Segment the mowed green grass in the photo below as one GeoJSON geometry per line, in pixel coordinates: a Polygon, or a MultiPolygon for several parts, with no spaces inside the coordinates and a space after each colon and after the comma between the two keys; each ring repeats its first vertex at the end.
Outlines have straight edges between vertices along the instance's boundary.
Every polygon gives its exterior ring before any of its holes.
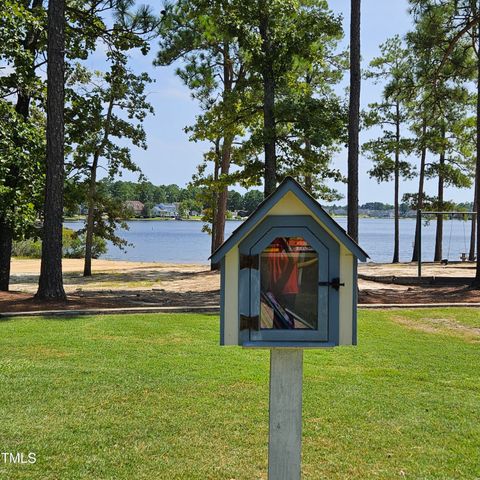
{"type": "MultiPolygon", "coordinates": [[[[32,466],[0,463],[0,479],[167,479],[266,479],[267,461],[269,351],[218,346],[218,316],[159,314],[63,318],[34,318],[0,321],[0,452],[36,452],[37,462],[32,466]]],[[[304,352],[303,479],[480,479],[480,312],[474,309],[359,311],[359,346],[304,352]]]]}

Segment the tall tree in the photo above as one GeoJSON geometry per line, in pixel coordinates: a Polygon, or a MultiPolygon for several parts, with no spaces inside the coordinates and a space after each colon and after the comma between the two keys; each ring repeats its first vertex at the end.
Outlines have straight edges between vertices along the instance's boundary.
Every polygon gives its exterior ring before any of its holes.
{"type": "Polygon", "coordinates": [[[276,78],[275,65],[274,26],[278,19],[279,12],[274,9],[276,3],[266,0],[259,1],[259,29],[261,44],[261,65],[260,69],[263,86],[263,130],[264,152],[264,194],[266,198],[276,189],[277,181],[276,136],[275,103],[276,78]]]}
{"type": "Polygon", "coordinates": [[[145,133],[141,125],[147,113],[153,113],[151,106],[146,102],[145,85],[151,81],[146,73],[135,75],[128,68],[128,53],[135,50],[145,54],[149,51],[148,41],[158,25],[158,21],[152,14],[150,8],[142,6],[135,9],[135,1],[104,2],[97,0],[92,0],[91,11],[73,9],[74,18],[80,18],[91,29],[85,36],[85,54],[92,44],[101,43],[107,46],[104,60],[108,66],[105,72],[90,73],[81,63],[70,65],[68,73],[68,120],[67,138],[69,149],[73,151],[68,173],[72,173],[80,188],[86,195],[85,203],[89,206],[85,228],[85,256],[84,275],[90,277],[94,234],[111,241],[120,248],[126,243],[115,234],[116,219],[122,216],[122,205],[115,204],[100,193],[105,189],[98,189],[97,173],[103,159],[107,161],[106,170],[111,180],[122,169],[139,172],[138,166],[132,161],[129,148],[115,143],[114,139],[126,138],[136,146],[146,148],[145,133]],[[105,15],[105,10],[110,11],[112,20],[105,15]],[[82,181],[86,184],[88,188],[83,188],[82,181]]]}
{"type": "MultiPolygon", "coordinates": [[[[476,224],[478,220],[476,214],[473,214],[471,219],[470,242],[469,249],[468,260],[472,262],[475,261],[476,253],[476,224]]],[[[474,198],[473,205],[474,207],[477,203],[478,190],[475,182],[474,189],[474,198]]]]}
{"type": "MultiPolygon", "coordinates": [[[[43,0],[16,1],[6,0],[2,3],[3,14],[0,32],[0,68],[7,68],[0,77],[0,96],[5,102],[14,104],[17,114],[28,120],[32,118],[31,112],[35,112],[35,118],[32,124],[44,134],[45,126],[43,121],[37,121],[45,107],[45,92],[43,76],[39,71],[45,63],[47,12],[43,0]]],[[[148,17],[148,8],[139,8],[138,14],[131,16],[132,1],[118,0],[70,0],[66,6],[65,47],[66,57],[71,60],[80,59],[85,60],[92,51],[100,44],[104,45],[106,51],[121,47],[123,42],[131,43],[135,41],[137,30],[142,28],[143,19],[148,17]],[[111,19],[117,18],[115,27],[102,20],[105,16],[111,19]]],[[[8,288],[8,272],[10,263],[12,235],[24,236],[36,230],[17,228],[25,223],[19,208],[20,203],[14,200],[31,191],[31,187],[43,181],[43,169],[34,169],[35,164],[39,166],[38,159],[30,155],[32,163],[27,169],[27,163],[14,160],[8,167],[3,159],[4,172],[8,172],[8,190],[17,194],[3,197],[0,207],[0,241],[5,247],[0,250],[0,283],[4,288],[8,288]],[[23,167],[32,175],[36,172],[36,178],[30,177],[30,185],[23,181],[23,167]]],[[[14,139],[18,152],[28,151],[32,148],[31,139],[24,139],[18,134],[14,139]]],[[[35,201],[28,217],[31,220],[42,216],[42,206],[35,201]]],[[[30,131],[24,123],[18,131],[24,133],[30,131]]],[[[35,195],[26,195],[26,198],[35,199],[35,195]]]]}
{"type": "MultiPolygon", "coordinates": [[[[417,208],[422,208],[424,200],[423,189],[424,174],[437,180],[437,197],[432,207],[438,210],[445,210],[444,189],[446,185],[464,187],[469,184],[468,173],[472,155],[472,142],[468,117],[472,99],[464,85],[474,78],[475,73],[469,42],[464,39],[451,47],[449,61],[445,62],[445,51],[451,32],[451,16],[456,8],[453,2],[420,0],[411,2],[415,29],[408,34],[409,45],[415,57],[416,101],[413,102],[412,117],[422,118],[414,123],[422,153],[422,166],[417,197],[417,208]],[[438,160],[427,165],[426,160],[427,150],[436,155],[438,160]]],[[[436,225],[436,239],[434,260],[439,261],[443,256],[443,215],[438,215],[436,225]]],[[[417,259],[418,253],[415,247],[413,259],[417,259]]]]}
{"type": "MultiPolygon", "coordinates": [[[[421,124],[420,131],[416,130],[417,124],[412,125],[412,130],[417,133],[415,145],[417,153],[420,157],[420,162],[418,174],[419,179],[418,182],[418,189],[412,206],[417,210],[423,210],[424,206],[425,192],[425,178],[427,154],[427,147],[426,143],[427,133],[427,123],[425,117],[420,119],[421,124]]],[[[412,257],[412,262],[417,262],[419,257],[418,240],[420,233],[419,229],[422,227],[417,223],[415,229],[414,243],[412,257]]],[[[408,194],[404,196],[404,201],[408,200],[408,194]]]]}
{"type": "Polygon", "coordinates": [[[76,22],[70,27],[74,32],[78,23],[87,31],[81,38],[85,38],[84,57],[92,46],[101,43],[107,46],[105,50],[105,62],[108,66],[104,72],[91,73],[81,64],[69,65],[67,97],[67,140],[72,161],[68,163],[71,187],[73,178],[77,181],[80,191],[85,193],[88,210],[85,228],[85,256],[84,275],[90,277],[94,236],[101,237],[120,247],[127,243],[115,233],[117,223],[126,228],[126,223],[119,220],[124,214],[123,207],[103,195],[106,189],[98,188],[97,171],[102,165],[102,160],[106,161],[105,169],[111,180],[123,169],[139,172],[138,166],[132,161],[129,148],[125,145],[120,146],[114,139],[128,139],[137,147],[146,148],[145,135],[142,124],[147,114],[154,112],[146,100],[145,86],[151,81],[146,73],[135,74],[129,70],[129,53],[136,51],[145,55],[149,49],[149,41],[158,26],[158,20],[147,6],[136,7],[135,1],[121,1],[107,2],[99,0],[91,0],[91,10],[87,11],[87,6],[79,3],[80,10],[73,4],[71,13],[76,22]],[[110,18],[104,11],[110,11],[110,18]]]}
{"type": "Polygon", "coordinates": [[[65,0],[49,0],[48,12],[47,83],[47,131],[46,182],[44,216],[42,240],[42,252],[41,269],[38,289],[36,297],[40,299],[66,300],[66,296],[63,285],[62,266],[62,236],[63,214],[64,164],[64,121],[65,85],[65,0]]]}
{"type": "MultiPolygon", "coordinates": [[[[434,162],[427,167],[427,176],[438,178],[438,191],[434,206],[438,211],[447,211],[451,209],[450,202],[446,202],[444,192],[446,187],[471,188],[475,172],[474,166],[475,148],[475,120],[469,116],[471,104],[471,95],[463,88],[450,89],[445,106],[443,118],[437,123],[438,137],[439,142],[437,147],[438,163],[434,162]]],[[[443,214],[437,221],[435,252],[434,260],[439,261],[443,259],[443,214]]]]}
{"type": "Polygon", "coordinates": [[[331,166],[332,157],[347,141],[347,109],[345,103],[334,93],[334,88],[342,79],[345,71],[348,67],[348,59],[345,52],[338,53],[338,42],[341,37],[341,30],[333,28],[326,28],[317,36],[317,41],[310,44],[310,55],[305,54],[298,58],[289,72],[285,74],[287,81],[281,84],[277,94],[276,109],[277,177],[282,178],[288,175],[297,179],[314,196],[323,200],[332,201],[340,198],[338,192],[327,183],[327,179],[343,181],[343,176],[331,166]]]}
{"type": "MultiPolygon", "coordinates": [[[[195,125],[187,129],[193,141],[209,141],[214,146],[205,159],[213,159],[215,164],[214,176],[205,178],[202,170],[197,178],[198,182],[204,181],[212,188],[215,199],[209,220],[212,224],[212,250],[216,249],[224,242],[224,236],[230,169],[234,152],[234,142],[237,136],[243,134],[243,125],[250,115],[244,109],[241,114],[243,95],[247,86],[247,74],[239,49],[234,27],[234,19],[231,5],[225,1],[183,0],[168,7],[164,13],[160,30],[160,48],[155,65],[169,65],[178,61],[179,65],[176,71],[179,76],[190,89],[194,98],[198,100],[204,113],[198,117],[195,125]]],[[[215,264],[211,268],[219,268],[215,264]]]]}
{"type": "MultiPolygon", "coordinates": [[[[410,0],[413,12],[418,15],[429,15],[429,11],[439,9],[443,12],[442,25],[443,29],[447,34],[443,43],[443,58],[436,72],[432,77],[432,82],[437,82],[442,76],[444,65],[455,65],[455,54],[458,50],[459,45],[463,46],[464,51],[470,50],[476,61],[477,100],[476,115],[476,136],[475,187],[478,193],[480,185],[480,55],[480,38],[478,26],[480,22],[480,5],[478,0],[410,0]]],[[[473,286],[480,289],[480,255],[477,254],[476,274],[473,286]]],[[[477,253],[480,251],[480,222],[477,221],[476,229],[477,253]]],[[[475,209],[476,213],[480,211],[480,195],[477,195],[475,209]]]]}
{"type": "Polygon", "coordinates": [[[374,167],[368,172],[379,181],[385,181],[394,180],[394,246],[392,263],[399,263],[399,246],[400,232],[399,228],[400,208],[400,198],[399,194],[401,177],[412,178],[412,168],[407,158],[412,149],[412,140],[403,135],[402,130],[408,122],[408,111],[405,98],[410,88],[411,82],[410,60],[400,38],[396,36],[384,43],[381,47],[381,56],[372,60],[367,77],[374,78],[377,82],[381,80],[386,81],[384,88],[381,102],[369,105],[370,111],[366,118],[366,126],[380,126],[382,130],[382,137],[365,143],[364,150],[374,163],[374,167]]]}
{"type": "MultiPolygon", "coordinates": [[[[429,101],[430,97],[427,87],[428,83],[422,80],[432,72],[433,52],[428,43],[434,40],[431,35],[425,34],[421,19],[414,16],[415,29],[407,34],[407,45],[415,59],[412,65],[414,82],[409,92],[410,100],[408,104],[411,119],[411,130],[415,137],[415,154],[419,157],[418,180],[418,188],[416,194],[404,194],[404,200],[410,202],[411,206],[417,210],[424,209],[425,193],[426,163],[430,137],[429,122],[433,117],[429,101]]],[[[420,233],[420,226],[417,222],[415,230],[415,236],[412,257],[412,262],[418,261],[418,240],[420,233]]]]}
{"type": "Polygon", "coordinates": [[[360,112],[361,76],[361,0],[351,0],[350,44],[350,100],[349,104],[348,141],[348,192],[347,196],[348,208],[348,225],[347,227],[348,233],[354,240],[358,241],[358,195],[359,183],[358,179],[359,171],[359,134],[360,112]]]}
{"type": "Polygon", "coordinates": [[[342,35],[340,19],[332,15],[324,1],[279,1],[254,3],[195,0],[184,0],[166,9],[162,23],[162,38],[157,63],[162,66],[181,59],[177,72],[199,102],[203,111],[194,126],[188,129],[192,140],[208,140],[213,147],[205,154],[205,162],[200,166],[194,182],[205,185],[212,191],[208,216],[212,220],[213,250],[223,242],[228,185],[238,182],[247,188],[264,182],[266,196],[276,187],[277,177],[294,172],[296,176],[308,180],[312,190],[328,197],[335,194],[325,186],[325,178],[340,178],[339,173],[330,171],[329,162],[338,142],[344,139],[344,107],[329,88],[329,84],[337,83],[341,78],[344,67],[343,57],[332,52],[342,35]],[[209,161],[214,164],[213,173],[207,167],[209,161]],[[231,164],[239,167],[232,172],[231,164]]]}
{"type": "Polygon", "coordinates": [[[127,57],[116,52],[109,72],[93,74],[79,65],[69,79],[70,101],[68,112],[68,139],[73,151],[68,168],[80,187],[86,194],[85,202],[88,207],[85,229],[85,255],[84,276],[91,276],[92,250],[94,235],[104,237],[120,247],[124,244],[114,232],[114,228],[106,228],[111,224],[115,225],[115,219],[122,214],[122,206],[101,196],[102,189],[98,189],[97,172],[105,159],[105,169],[112,180],[122,169],[139,173],[139,168],[132,160],[130,150],[126,144],[118,145],[118,140],[130,140],[134,146],[146,149],[145,133],[142,123],[146,115],[153,112],[152,108],[146,100],[145,86],[151,81],[146,73],[135,75],[126,66],[127,57]],[[83,189],[82,180],[88,187],[83,189]]]}
{"type": "MultiPolygon", "coordinates": [[[[328,8],[327,2],[317,1],[298,1],[273,0],[254,3],[248,5],[239,1],[236,10],[239,20],[237,26],[239,30],[238,36],[240,45],[245,52],[249,52],[247,66],[250,74],[260,79],[262,112],[261,135],[258,130],[253,133],[254,140],[261,139],[264,153],[263,175],[265,196],[270,195],[276,187],[277,179],[282,167],[279,163],[278,153],[280,133],[285,126],[287,116],[290,121],[298,122],[301,115],[293,101],[289,110],[283,107],[288,104],[287,99],[295,82],[291,75],[302,72],[295,67],[302,64],[307,77],[302,78],[304,74],[297,75],[297,81],[307,85],[308,81],[308,66],[326,59],[326,54],[318,45],[329,45],[337,40],[341,33],[341,22],[328,8]],[[289,115],[283,117],[282,113],[289,111],[289,115]]],[[[304,158],[310,157],[308,145],[303,152],[304,158]]],[[[310,142],[309,138],[303,138],[303,142],[310,142]]]]}
{"type": "Polygon", "coordinates": [[[43,175],[41,166],[43,154],[41,150],[43,143],[42,137],[34,132],[43,132],[43,121],[38,121],[40,113],[36,107],[40,105],[44,98],[43,82],[38,73],[38,69],[43,63],[40,59],[46,44],[43,29],[45,21],[45,11],[42,0],[34,0],[22,3],[6,0],[2,6],[2,26],[0,30],[0,59],[6,71],[0,78],[0,96],[2,103],[2,124],[3,148],[0,154],[2,194],[0,205],[0,290],[8,290],[13,238],[27,234],[30,225],[34,222],[38,209],[37,194],[43,180],[43,175]],[[34,118],[31,118],[32,103],[36,104],[34,118]],[[38,141],[36,148],[32,141],[38,141]],[[25,212],[25,205],[31,206],[25,212]],[[6,145],[7,138],[12,144],[6,145]]]}

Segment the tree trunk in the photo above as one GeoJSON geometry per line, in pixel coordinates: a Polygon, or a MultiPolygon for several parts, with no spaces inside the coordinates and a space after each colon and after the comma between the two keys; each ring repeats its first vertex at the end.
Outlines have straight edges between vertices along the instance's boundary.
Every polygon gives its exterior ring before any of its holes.
{"type": "Polygon", "coordinates": [[[38,289],[36,297],[40,299],[66,300],[63,284],[62,269],[62,233],[63,211],[64,167],[64,102],[65,44],[65,0],[50,0],[48,10],[48,42],[47,53],[48,57],[47,74],[47,147],[46,170],[46,188],[44,214],[41,269],[38,289]]]}
{"type": "Polygon", "coordinates": [[[115,98],[112,96],[109,101],[104,126],[104,133],[101,141],[94,153],[91,169],[90,181],[88,199],[88,210],[86,228],[85,259],[84,260],[84,276],[91,276],[92,251],[94,234],[94,226],[96,202],[97,173],[99,160],[102,154],[109,137],[111,126],[111,122],[115,98]]]}
{"type": "Polygon", "coordinates": [[[399,186],[400,174],[399,170],[400,154],[400,107],[398,101],[396,104],[396,138],[395,157],[394,180],[394,247],[393,258],[392,263],[399,263],[399,186]]]}
{"type": "Polygon", "coordinates": [[[94,232],[95,209],[96,205],[97,169],[98,167],[99,155],[98,150],[94,156],[91,168],[90,183],[88,197],[88,209],[86,226],[85,245],[84,271],[83,275],[84,277],[92,275],[91,265],[92,263],[92,252],[94,232]]]}
{"type": "MultiPolygon", "coordinates": [[[[441,261],[443,254],[442,250],[443,242],[443,214],[437,215],[436,235],[435,248],[434,261],[441,261]]],[[[443,167],[445,163],[445,153],[442,146],[442,151],[439,158],[438,188],[438,208],[441,212],[443,210],[444,194],[444,178],[443,167]]],[[[445,137],[445,133],[442,129],[442,139],[446,138],[445,137]]]]}
{"type": "MultiPolygon", "coordinates": [[[[226,183],[217,195],[217,200],[215,216],[215,229],[213,237],[213,247],[215,251],[224,243],[228,195],[228,186],[226,183]]],[[[231,93],[233,85],[233,77],[232,62],[230,56],[230,44],[224,41],[223,48],[223,93],[222,93],[224,108],[228,108],[231,93]]],[[[220,175],[222,177],[226,177],[229,173],[234,135],[228,132],[224,132],[223,138],[223,142],[221,150],[220,175]]],[[[210,268],[217,271],[221,265],[212,263],[210,268]]],[[[224,178],[222,178],[222,182],[225,182],[224,178]]]]}
{"type": "Polygon", "coordinates": [[[398,169],[397,164],[395,168],[394,191],[394,197],[395,195],[394,202],[394,247],[392,263],[399,263],[399,202],[399,173],[398,169]]]}
{"type": "Polygon", "coordinates": [[[361,0],[351,0],[350,48],[350,86],[348,140],[348,190],[347,194],[348,212],[348,234],[356,241],[358,241],[358,169],[359,145],[359,123],[360,101],[361,81],[360,48],[361,0]]]}
{"type": "MultiPolygon", "coordinates": [[[[477,216],[480,215],[480,58],[477,54],[477,95],[476,118],[476,163],[475,186],[476,191],[478,192],[474,208],[477,213],[477,216]]],[[[476,276],[473,284],[476,288],[480,288],[480,219],[477,217],[476,226],[476,250],[477,254],[476,265],[476,276]]],[[[478,47],[480,50],[480,34],[477,29],[477,35],[478,47]]]]}
{"type": "Polygon", "coordinates": [[[13,233],[10,226],[6,220],[0,218],[0,291],[9,291],[10,268],[12,249],[13,237],[13,233]]]}
{"type": "MultiPolygon", "coordinates": [[[[35,58],[37,53],[39,36],[40,36],[40,32],[32,29],[26,33],[24,41],[22,45],[25,50],[31,54],[32,62],[29,66],[27,75],[27,79],[31,80],[35,78],[35,58]]],[[[31,98],[28,89],[23,86],[25,85],[19,85],[19,91],[15,108],[17,113],[19,113],[26,121],[29,116],[29,110],[31,98]]],[[[33,12],[38,9],[43,7],[43,0],[33,0],[30,11],[33,12]]]]}
{"type": "MultiPolygon", "coordinates": [[[[216,213],[218,202],[218,194],[214,189],[213,193],[212,204],[212,227],[211,250],[211,254],[215,253],[216,247],[215,249],[216,241],[215,243],[216,231],[216,213]]],[[[221,159],[220,142],[220,138],[217,138],[215,142],[215,155],[214,174],[213,172],[214,180],[214,185],[218,185],[219,174],[221,159]]],[[[219,265],[211,262],[211,270],[218,270],[219,265]]]]}
{"type": "Polygon", "coordinates": [[[270,21],[268,15],[267,8],[264,2],[262,9],[264,13],[260,21],[260,33],[262,41],[262,50],[264,57],[262,70],[263,90],[263,131],[265,155],[264,184],[264,193],[265,197],[269,196],[276,188],[277,178],[276,174],[277,170],[276,159],[276,135],[275,114],[274,110],[275,104],[275,81],[272,56],[272,48],[269,27],[270,21]]]}
{"type": "MultiPolygon", "coordinates": [[[[313,176],[311,173],[307,173],[304,177],[304,187],[306,191],[312,195],[313,193],[313,176]]],[[[305,150],[307,155],[307,159],[310,156],[312,149],[311,141],[309,139],[305,139],[305,150]]]]}
{"type": "Polygon", "coordinates": [[[305,176],[304,183],[305,181],[304,187],[307,192],[311,194],[313,194],[313,183],[312,176],[308,174],[308,175],[305,176]]]}
{"type": "MultiPolygon", "coordinates": [[[[470,244],[469,251],[469,255],[468,259],[472,262],[475,261],[475,255],[476,233],[476,225],[477,219],[475,214],[472,215],[471,227],[470,244]]],[[[473,211],[475,211],[475,207],[477,203],[477,199],[478,193],[476,182],[475,181],[474,192],[473,211]]]]}
{"type": "MultiPolygon", "coordinates": [[[[422,146],[421,156],[419,176],[419,180],[417,200],[417,210],[423,210],[424,196],[425,170],[427,149],[425,145],[422,146]]],[[[419,230],[419,226],[420,225],[416,224],[415,233],[415,238],[412,258],[412,262],[418,262],[418,235],[420,234],[419,230]]],[[[425,138],[426,134],[426,122],[424,119],[422,129],[422,138],[425,138]]]]}
{"type": "MultiPolygon", "coordinates": [[[[224,242],[228,194],[228,186],[223,186],[217,197],[218,198],[216,207],[215,224],[214,250],[218,249],[224,242]]],[[[228,175],[230,166],[232,145],[233,141],[233,137],[224,137],[221,153],[221,163],[220,167],[221,175],[228,175]]],[[[211,270],[219,270],[219,264],[211,264],[211,270]]]]}

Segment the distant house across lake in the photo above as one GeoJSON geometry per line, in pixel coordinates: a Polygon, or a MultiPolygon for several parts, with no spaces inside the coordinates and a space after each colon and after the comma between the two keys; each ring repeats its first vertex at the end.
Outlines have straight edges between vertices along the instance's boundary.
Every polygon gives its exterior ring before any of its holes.
{"type": "Polygon", "coordinates": [[[160,203],[155,205],[154,205],[151,211],[152,216],[156,217],[175,218],[179,216],[179,212],[178,203],[160,203]]]}
{"type": "MultiPolygon", "coordinates": [[[[364,217],[375,218],[394,219],[394,211],[393,207],[377,202],[366,204],[359,207],[358,214],[364,217]]],[[[343,206],[334,206],[326,206],[325,208],[330,215],[343,216],[347,216],[347,207],[343,206]]],[[[408,205],[403,202],[400,206],[400,217],[405,218],[416,218],[416,211],[410,209],[408,205]]]]}
{"type": "Polygon", "coordinates": [[[141,216],[143,212],[144,208],[144,204],[142,202],[135,200],[131,201],[125,201],[124,205],[127,210],[131,212],[135,216],[141,216]]]}

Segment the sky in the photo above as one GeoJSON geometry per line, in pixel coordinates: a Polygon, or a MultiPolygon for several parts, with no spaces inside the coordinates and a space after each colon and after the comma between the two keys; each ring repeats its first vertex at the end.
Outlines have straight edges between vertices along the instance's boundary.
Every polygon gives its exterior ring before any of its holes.
{"type": "MultiPolygon", "coordinates": [[[[199,110],[195,101],[191,99],[189,91],[175,74],[175,67],[153,67],[152,62],[158,49],[154,41],[150,54],[144,57],[140,54],[132,55],[131,66],[138,71],[147,71],[155,81],[149,89],[149,99],[155,110],[155,116],[147,118],[144,126],[147,134],[148,150],[132,149],[132,156],[148,179],[155,184],[169,184],[173,183],[183,186],[189,182],[198,165],[202,160],[204,152],[210,147],[206,144],[190,142],[183,128],[194,123],[199,110]]],[[[407,12],[408,4],[407,0],[362,0],[362,67],[367,69],[369,61],[379,54],[379,45],[389,38],[397,34],[403,36],[411,27],[411,21],[407,12]]],[[[375,180],[369,178],[367,172],[371,167],[371,162],[361,156],[359,195],[360,203],[379,201],[386,203],[393,203],[393,183],[377,184],[375,180]]],[[[329,0],[330,7],[334,12],[343,16],[345,36],[343,47],[348,46],[350,0],[329,0]]],[[[381,93],[381,86],[364,81],[362,85],[361,105],[365,109],[369,103],[378,101],[381,93]]],[[[471,190],[446,189],[446,198],[460,202],[472,200],[473,194],[471,190]]],[[[334,159],[333,166],[346,174],[347,152],[342,150],[334,159]]],[[[401,194],[417,190],[417,180],[401,181],[401,194]]],[[[426,186],[426,194],[435,195],[435,181],[430,179],[426,186]]],[[[361,143],[373,137],[377,132],[361,132],[361,143]]],[[[346,185],[335,184],[340,193],[346,196],[346,185]]],[[[156,12],[161,9],[162,2],[150,2],[156,12]]],[[[136,177],[126,173],[124,179],[134,180],[136,177]]],[[[349,82],[347,72],[341,89],[349,82]]],[[[345,204],[346,198],[336,203],[345,204]]]]}

